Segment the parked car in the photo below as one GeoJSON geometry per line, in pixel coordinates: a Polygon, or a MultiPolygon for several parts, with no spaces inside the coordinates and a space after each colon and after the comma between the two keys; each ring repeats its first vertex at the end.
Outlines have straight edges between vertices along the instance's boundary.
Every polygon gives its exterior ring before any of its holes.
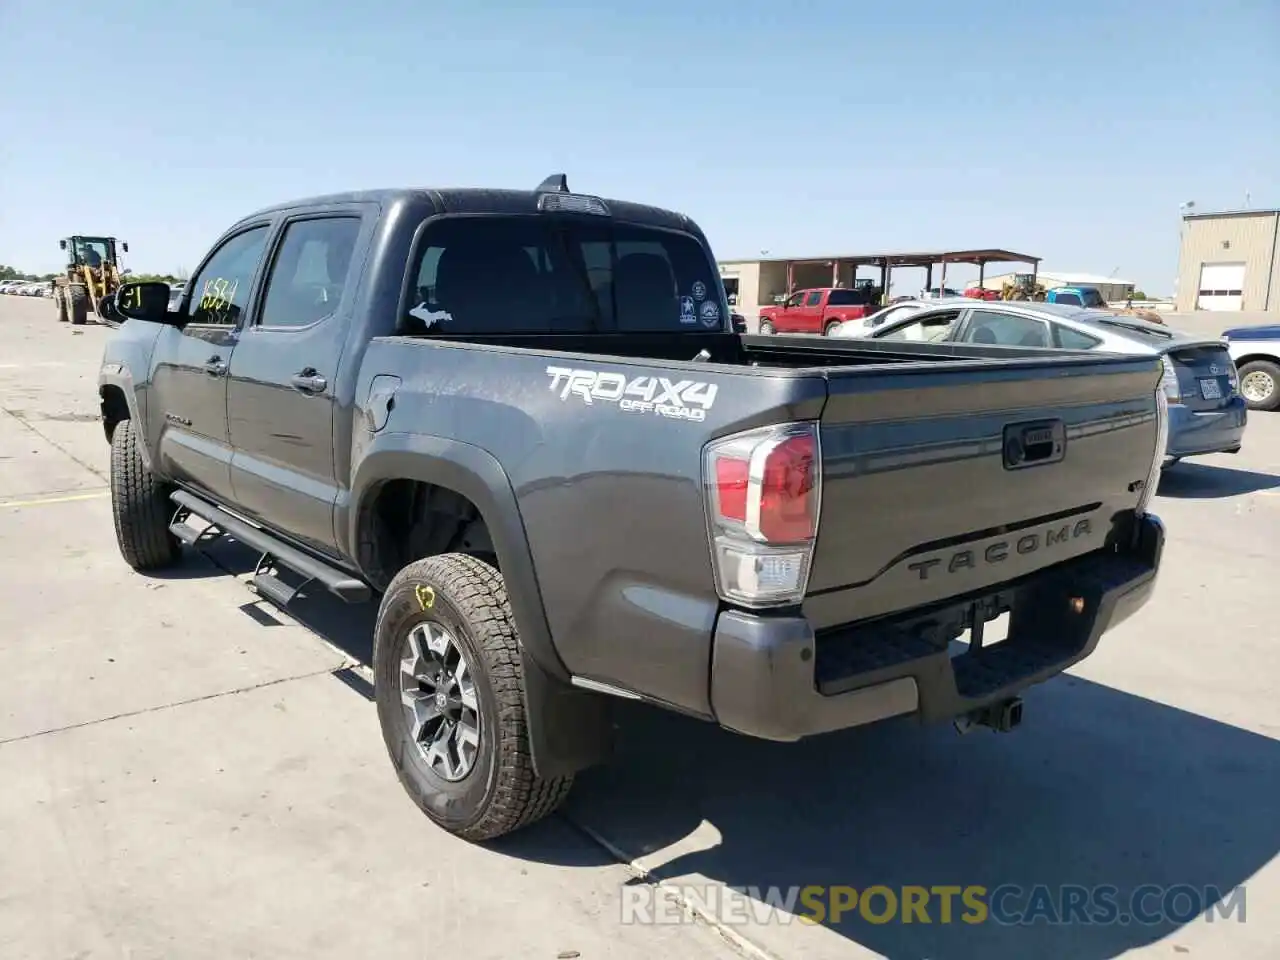
{"type": "Polygon", "coordinates": [[[864,318],[878,310],[878,288],[870,287],[853,288],[811,288],[795,292],[780,305],[762,307],[759,312],[759,332],[763,334],[784,333],[804,333],[828,335],[842,322],[864,318]]]}
{"type": "Polygon", "coordinates": [[[313,589],[356,603],[381,595],[372,644],[376,712],[389,757],[412,800],[440,827],[473,841],[496,837],[546,816],[564,801],[576,772],[608,757],[616,698],[645,700],[755,737],[784,742],[903,715],[1012,729],[1022,720],[1020,693],[1090,655],[1103,634],[1149,600],[1160,564],[1164,528],[1151,512],[1167,419],[1156,358],[956,345],[946,355],[922,345],[737,334],[711,249],[697,224],[674,211],[569,192],[562,176],[529,190],[464,189],[365,191],[280,204],[243,217],[218,238],[191,277],[192,296],[171,313],[165,283],[124,283],[118,298],[124,321],[105,345],[98,383],[117,543],[124,562],[141,571],[167,567],[225,534],[262,554],[251,581],[260,596],[284,606],[313,589]],[[983,647],[982,623],[1010,612],[1008,637],[983,647]],[[972,628],[966,653],[952,656],[952,644],[972,628]]]}
{"type": "Polygon", "coordinates": [[[1023,302],[978,305],[971,301],[945,304],[912,305],[912,309],[868,332],[856,324],[836,330],[833,336],[942,343],[967,343],[1044,348],[1059,348],[1160,356],[1164,370],[1162,388],[1169,406],[1170,427],[1166,452],[1170,459],[1213,453],[1238,453],[1247,421],[1247,401],[1240,395],[1238,374],[1225,340],[1183,335],[1161,324],[1153,324],[1136,317],[1063,304],[1023,302]]]}
{"type": "Polygon", "coordinates": [[[1002,299],[1001,291],[982,287],[975,284],[967,286],[962,295],[967,298],[988,301],[998,301],[1002,299]]]}
{"type": "Polygon", "coordinates": [[[185,291],[186,285],[185,281],[181,281],[171,286],[168,301],[168,309],[175,312],[179,307],[181,299],[185,291]]]}
{"type": "Polygon", "coordinates": [[[1240,391],[1250,409],[1268,411],[1280,410],[1280,324],[1232,328],[1224,331],[1223,337],[1227,340],[1230,354],[1237,367],[1240,380],[1240,391]]]}

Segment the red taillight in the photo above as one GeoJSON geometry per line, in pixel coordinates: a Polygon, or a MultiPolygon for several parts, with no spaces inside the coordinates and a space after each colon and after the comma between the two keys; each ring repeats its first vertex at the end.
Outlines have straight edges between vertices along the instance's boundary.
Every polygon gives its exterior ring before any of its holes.
{"type": "Polygon", "coordinates": [[[775,445],[765,458],[760,494],[758,530],[767,541],[782,543],[811,539],[816,530],[817,513],[816,506],[817,492],[814,485],[814,466],[816,458],[816,444],[812,435],[794,436],[775,445]]]}
{"type": "Polygon", "coordinates": [[[714,441],[705,449],[704,472],[709,511],[709,522],[718,593],[727,600],[755,607],[801,602],[805,592],[819,521],[821,478],[821,458],[816,423],[802,422],[752,429],[714,441]]]}
{"type": "Polygon", "coordinates": [[[745,522],[746,517],[749,468],[749,460],[720,456],[715,459],[715,480],[719,513],[723,518],[745,522]]]}

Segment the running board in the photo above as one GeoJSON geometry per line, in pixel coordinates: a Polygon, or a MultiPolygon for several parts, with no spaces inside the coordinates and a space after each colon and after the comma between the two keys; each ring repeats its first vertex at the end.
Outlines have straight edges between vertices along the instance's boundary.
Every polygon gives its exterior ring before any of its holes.
{"type": "Polygon", "coordinates": [[[303,587],[293,588],[268,571],[275,567],[287,568],[303,577],[307,583],[315,581],[347,603],[364,603],[372,596],[368,585],[333,567],[287,544],[275,536],[236,517],[213,504],[181,489],[171,494],[171,499],[179,508],[169,529],[182,542],[198,547],[225,534],[261,552],[252,583],[259,594],[284,607],[297,596],[303,587]],[[213,526],[203,531],[197,531],[185,522],[188,514],[198,516],[213,526]]]}

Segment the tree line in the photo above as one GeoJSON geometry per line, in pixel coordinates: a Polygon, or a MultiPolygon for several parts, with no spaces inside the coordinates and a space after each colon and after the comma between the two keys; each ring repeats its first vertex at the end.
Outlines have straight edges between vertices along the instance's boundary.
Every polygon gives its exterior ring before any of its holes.
{"type": "MultiPolygon", "coordinates": [[[[0,264],[0,281],[26,281],[30,282],[41,281],[46,282],[64,274],[60,272],[37,274],[25,272],[11,266],[0,264]]],[[[170,274],[130,273],[126,279],[130,281],[138,281],[163,282],[173,285],[186,278],[170,274]]]]}

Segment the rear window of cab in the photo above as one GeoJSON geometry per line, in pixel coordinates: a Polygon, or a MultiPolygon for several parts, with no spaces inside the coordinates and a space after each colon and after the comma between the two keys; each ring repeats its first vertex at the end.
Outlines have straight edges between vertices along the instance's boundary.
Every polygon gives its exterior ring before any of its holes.
{"type": "Polygon", "coordinates": [[[650,332],[715,331],[727,329],[728,317],[718,270],[703,244],[691,234],[590,218],[535,215],[441,217],[427,225],[411,266],[409,306],[400,323],[407,332],[482,335],[592,332],[650,332]]]}

